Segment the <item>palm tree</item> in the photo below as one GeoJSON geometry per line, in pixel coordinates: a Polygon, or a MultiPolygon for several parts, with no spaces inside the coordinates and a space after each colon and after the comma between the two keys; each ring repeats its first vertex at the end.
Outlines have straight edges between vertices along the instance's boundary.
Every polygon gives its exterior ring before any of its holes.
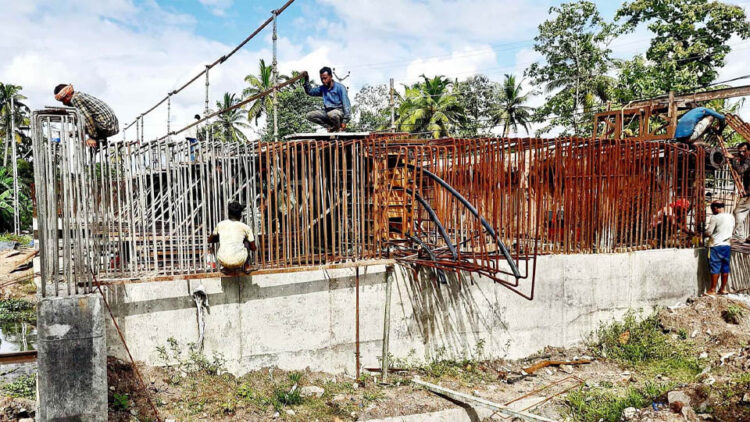
{"type": "Polygon", "coordinates": [[[3,162],[8,161],[5,157],[8,152],[9,145],[7,142],[8,136],[11,126],[11,97],[14,104],[12,120],[16,131],[14,137],[17,140],[28,140],[26,136],[18,129],[20,127],[29,125],[29,117],[30,111],[29,107],[25,105],[23,101],[27,98],[19,93],[23,87],[15,85],[0,83],[0,141],[4,145],[3,149],[4,155],[3,162]]]}
{"type": "MultiPolygon", "coordinates": [[[[258,75],[246,75],[245,80],[250,86],[243,90],[243,97],[246,98],[269,90],[273,88],[273,67],[266,65],[264,60],[260,58],[259,65],[259,71],[258,75]]],[[[254,120],[256,125],[261,117],[268,114],[272,109],[273,103],[272,96],[270,95],[255,100],[247,109],[247,120],[254,120]]],[[[278,75],[277,84],[288,79],[288,76],[282,75],[278,75]]]]}
{"type": "Polygon", "coordinates": [[[505,78],[501,87],[500,98],[492,114],[492,120],[495,125],[503,123],[503,136],[507,137],[512,126],[514,132],[518,132],[519,126],[523,127],[528,134],[529,126],[532,118],[533,108],[528,106],[524,105],[528,100],[530,93],[522,93],[522,81],[517,83],[515,75],[511,75],[505,74],[505,78]]]}
{"type": "Polygon", "coordinates": [[[451,91],[452,83],[445,77],[441,75],[429,79],[424,74],[420,76],[425,80],[406,88],[404,98],[399,107],[398,113],[399,117],[396,122],[397,127],[402,131],[413,132],[429,132],[436,138],[449,135],[453,126],[457,121],[459,116],[460,108],[457,97],[451,91]]]}
{"type": "MultiPolygon", "coordinates": [[[[236,108],[219,114],[217,120],[212,124],[212,128],[216,136],[220,137],[225,142],[247,141],[247,138],[241,129],[249,127],[243,112],[238,108],[236,108]]],[[[216,102],[216,107],[220,110],[224,110],[237,104],[241,100],[235,96],[237,95],[226,92],[221,101],[216,102]]]]}

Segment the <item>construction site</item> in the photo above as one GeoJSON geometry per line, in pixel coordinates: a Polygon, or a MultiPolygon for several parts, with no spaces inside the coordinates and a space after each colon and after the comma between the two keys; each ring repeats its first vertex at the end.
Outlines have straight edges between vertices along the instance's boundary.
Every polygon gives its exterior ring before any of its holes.
{"type": "Polygon", "coordinates": [[[689,142],[676,142],[678,122],[685,113],[715,101],[750,97],[750,84],[669,93],[594,112],[591,136],[507,137],[449,137],[397,130],[392,80],[390,130],[277,134],[277,94],[283,89],[307,83],[307,72],[277,81],[277,18],[292,4],[290,0],[238,45],[148,109],[95,149],[86,145],[86,117],[76,107],[50,106],[32,111],[29,124],[33,161],[33,240],[31,248],[3,252],[2,288],[36,299],[35,346],[0,354],[0,364],[26,375],[25,363],[35,362],[35,400],[2,397],[0,420],[73,421],[469,421],[492,420],[557,421],[750,421],[750,244],[732,239],[729,295],[710,295],[709,249],[703,239],[715,203],[722,202],[730,215],[745,196],[743,181],[728,157],[738,156],[740,143],[726,144],[730,135],[750,143],[750,125],[736,113],[724,113],[725,127],[708,129],[689,142]],[[208,110],[212,74],[258,34],[273,29],[273,86],[221,110],[208,110]],[[223,269],[211,236],[234,200],[247,206],[241,221],[251,228],[257,248],[246,271],[223,269]],[[210,124],[221,115],[272,97],[272,139],[223,140],[210,124]],[[190,85],[205,86],[205,112],[187,125],[176,128],[170,116],[173,98],[190,85]],[[145,136],[144,124],[158,109],[167,115],[159,137],[145,136]],[[32,281],[33,293],[19,293],[19,271],[32,281]]]}

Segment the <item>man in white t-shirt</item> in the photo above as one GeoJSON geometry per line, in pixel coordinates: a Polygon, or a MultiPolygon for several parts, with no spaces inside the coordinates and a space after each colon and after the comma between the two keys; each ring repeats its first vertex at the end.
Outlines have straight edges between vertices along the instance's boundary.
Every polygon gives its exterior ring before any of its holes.
{"type": "Polygon", "coordinates": [[[208,241],[211,243],[219,242],[219,248],[216,254],[217,259],[222,266],[222,271],[230,271],[242,269],[246,272],[250,272],[250,265],[253,251],[257,250],[253,233],[251,228],[240,221],[242,217],[242,213],[245,207],[237,202],[233,202],[228,205],[228,213],[229,219],[220,222],[209,237],[208,241]]]}
{"type": "Polygon", "coordinates": [[[716,287],[721,274],[721,285],[718,294],[723,295],[727,294],[727,284],[730,271],[731,247],[731,240],[735,224],[734,216],[724,212],[724,204],[720,202],[712,202],[711,207],[712,214],[706,232],[706,236],[710,237],[709,242],[709,262],[711,278],[711,287],[704,294],[713,296],[717,294],[716,287]]]}

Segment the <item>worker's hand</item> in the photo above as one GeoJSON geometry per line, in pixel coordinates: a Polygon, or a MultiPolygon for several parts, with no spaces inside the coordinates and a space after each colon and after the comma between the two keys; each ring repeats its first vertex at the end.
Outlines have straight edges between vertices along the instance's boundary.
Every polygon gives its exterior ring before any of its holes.
{"type": "Polygon", "coordinates": [[[724,156],[728,159],[731,159],[729,160],[736,158],[731,153],[727,152],[724,156]]]}
{"type": "Polygon", "coordinates": [[[342,122],[340,126],[341,131],[342,130],[346,129],[347,126],[345,122],[342,122]]]}
{"type": "Polygon", "coordinates": [[[98,144],[97,140],[90,138],[88,138],[86,143],[87,143],[88,146],[92,148],[96,148],[98,144]]]}
{"type": "Polygon", "coordinates": [[[303,71],[302,73],[304,82],[306,83],[309,82],[309,75],[307,71],[303,71]]]}
{"type": "Polygon", "coordinates": [[[252,241],[251,243],[250,241],[250,247],[251,251],[257,251],[257,246],[255,242],[256,241],[252,241]]]}

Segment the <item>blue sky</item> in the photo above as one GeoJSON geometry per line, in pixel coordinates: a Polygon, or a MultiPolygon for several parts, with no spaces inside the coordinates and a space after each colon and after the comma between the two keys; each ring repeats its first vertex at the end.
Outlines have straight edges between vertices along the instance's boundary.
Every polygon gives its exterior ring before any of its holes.
{"type": "MultiPolygon", "coordinates": [[[[71,0],[52,2],[41,0],[0,0],[4,16],[4,37],[0,38],[0,80],[22,85],[32,107],[52,105],[51,89],[58,82],[72,82],[77,88],[104,99],[113,106],[124,124],[200,71],[204,66],[227,52],[283,4],[284,0],[71,0]]],[[[279,62],[281,71],[307,70],[314,74],[322,65],[330,65],[342,74],[351,73],[346,82],[352,92],[367,84],[381,84],[393,77],[399,85],[415,81],[420,74],[443,74],[462,79],[480,72],[500,81],[505,73],[519,74],[539,57],[531,48],[538,24],[548,17],[548,9],[560,1],[523,0],[296,0],[279,18],[279,62]]],[[[225,92],[242,92],[245,75],[256,72],[259,58],[271,59],[271,35],[270,27],[219,68],[211,71],[211,103],[225,92]]],[[[178,125],[202,110],[204,86],[198,82],[172,100],[172,125],[178,125]]],[[[650,34],[643,28],[612,43],[615,56],[626,58],[647,49],[650,34]]],[[[750,42],[746,41],[729,57],[720,77],[724,79],[746,73],[745,64],[750,42]]],[[[158,109],[146,119],[146,137],[160,135],[165,129],[166,109],[158,109]]],[[[603,16],[611,18],[621,3],[617,1],[596,1],[603,16]]],[[[750,0],[731,0],[748,9],[750,0]]]]}

